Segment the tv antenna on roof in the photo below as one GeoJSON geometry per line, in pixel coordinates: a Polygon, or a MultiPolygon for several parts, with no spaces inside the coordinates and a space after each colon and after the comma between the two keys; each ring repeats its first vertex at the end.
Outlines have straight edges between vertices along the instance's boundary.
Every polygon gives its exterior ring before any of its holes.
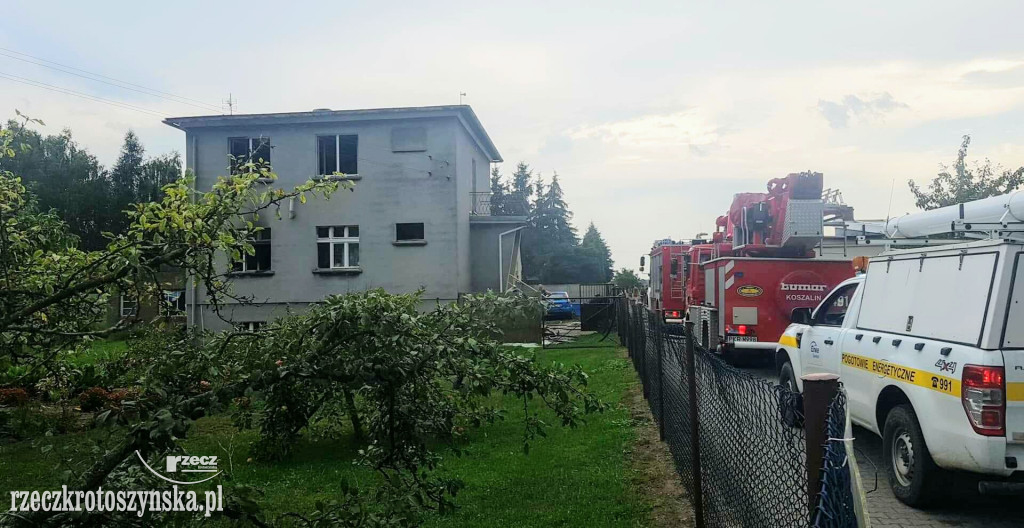
{"type": "Polygon", "coordinates": [[[233,115],[233,111],[236,104],[237,104],[237,100],[233,99],[233,95],[229,92],[229,97],[223,101],[223,104],[226,105],[229,111],[229,115],[233,115]]]}
{"type": "Polygon", "coordinates": [[[463,97],[464,97],[468,94],[465,92],[460,92],[459,95],[459,105],[462,105],[463,103],[463,97]]]}

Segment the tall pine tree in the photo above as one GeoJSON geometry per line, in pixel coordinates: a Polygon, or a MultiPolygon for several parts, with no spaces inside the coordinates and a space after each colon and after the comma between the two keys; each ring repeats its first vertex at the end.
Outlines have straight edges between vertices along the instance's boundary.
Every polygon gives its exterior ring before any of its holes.
{"type": "Polygon", "coordinates": [[[586,282],[603,283],[611,281],[613,274],[613,264],[607,244],[593,222],[591,222],[581,241],[577,252],[580,259],[580,273],[579,282],[586,282]]]}
{"type": "MultiPolygon", "coordinates": [[[[578,239],[575,228],[571,224],[572,215],[565,201],[556,173],[542,195],[538,193],[523,238],[522,247],[523,265],[527,278],[535,278],[544,283],[578,282],[579,264],[576,253],[578,239]]],[[[538,183],[537,191],[542,187],[538,183]]]]}

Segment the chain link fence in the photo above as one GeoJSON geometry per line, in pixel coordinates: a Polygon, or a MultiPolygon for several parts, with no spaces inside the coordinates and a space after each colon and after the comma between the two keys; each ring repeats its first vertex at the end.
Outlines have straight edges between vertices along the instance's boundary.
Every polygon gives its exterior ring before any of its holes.
{"type": "Polygon", "coordinates": [[[851,464],[851,458],[848,454],[846,437],[848,433],[847,402],[845,391],[840,390],[830,404],[826,424],[827,441],[824,448],[824,459],[821,474],[822,485],[813,523],[814,528],[857,526],[856,506],[854,500],[853,474],[851,464]]]}
{"type": "MultiPolygon", "coordinates": [[[[620,298],[616,310],[616,329],[642,381],[643,390],[689,496],[701,503],[693,505],[708,527],[806,527],[812,524],[806,461],[806,447],[801,397],[778,385],[732,367],[692,340],[692,361],[687,358],[688,335],[678,327],[668,328],[657,316],[643,306],[620,298]],[[695,445],[699,447],[699,456],[694,456],[695,445]]],[[[832,511],[851,503],[848,470],[844,484],[840,463],[826,468],[822,486],[830,500],[814,508],[814,526],[846,527],[857,526],[855,517],[848,516],[846,510],[832,511]]],[[[835,410],[835,420],[845,419],[845,398],[835,410]]],[[[837,464],[839,453],[835,450],[827,461],[837,464]]],[[[842,442],[830,442],[837,450],[842,442]]]]}

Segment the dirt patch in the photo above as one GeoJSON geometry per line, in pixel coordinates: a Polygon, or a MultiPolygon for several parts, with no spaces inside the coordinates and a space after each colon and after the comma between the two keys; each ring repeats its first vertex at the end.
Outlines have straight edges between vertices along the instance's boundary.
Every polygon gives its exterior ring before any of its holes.
{"type": "Polygon", "coordinates": [[[689,498],[677,473],[667,444],[659,440],[659,431],[638,383],[628,389],[624,402],[629,411],[636,435],[634,444],[627,457],[631,473],[631,484],[635,492],[651,501],[652,510],[651,514],[652,526],[662,528],[695,526],[693,510],[689,498]]]}

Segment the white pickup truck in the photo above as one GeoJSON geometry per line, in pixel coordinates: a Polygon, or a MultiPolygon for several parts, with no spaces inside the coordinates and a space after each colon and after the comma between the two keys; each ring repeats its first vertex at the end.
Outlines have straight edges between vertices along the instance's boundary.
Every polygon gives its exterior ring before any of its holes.
{"type": "Polygon", "coordinates": [[[795,309],[792,323],[780,339],[775,359],[781,383],[796,391],[802,390],[801,375],[824,372],[838,374],[848,394],[848,408],[853,422],[882,436],[885,468],[895,496],[909,505],[923,505],[940,495],[948,483],[943,471],[959,471],[982,475],[982,488],[1020,489],[1024,480],[1024,250],[1022,242],[995,240],[887,252],[872,259],[866,273],[839,284],[815,310],[795,309]]]}

